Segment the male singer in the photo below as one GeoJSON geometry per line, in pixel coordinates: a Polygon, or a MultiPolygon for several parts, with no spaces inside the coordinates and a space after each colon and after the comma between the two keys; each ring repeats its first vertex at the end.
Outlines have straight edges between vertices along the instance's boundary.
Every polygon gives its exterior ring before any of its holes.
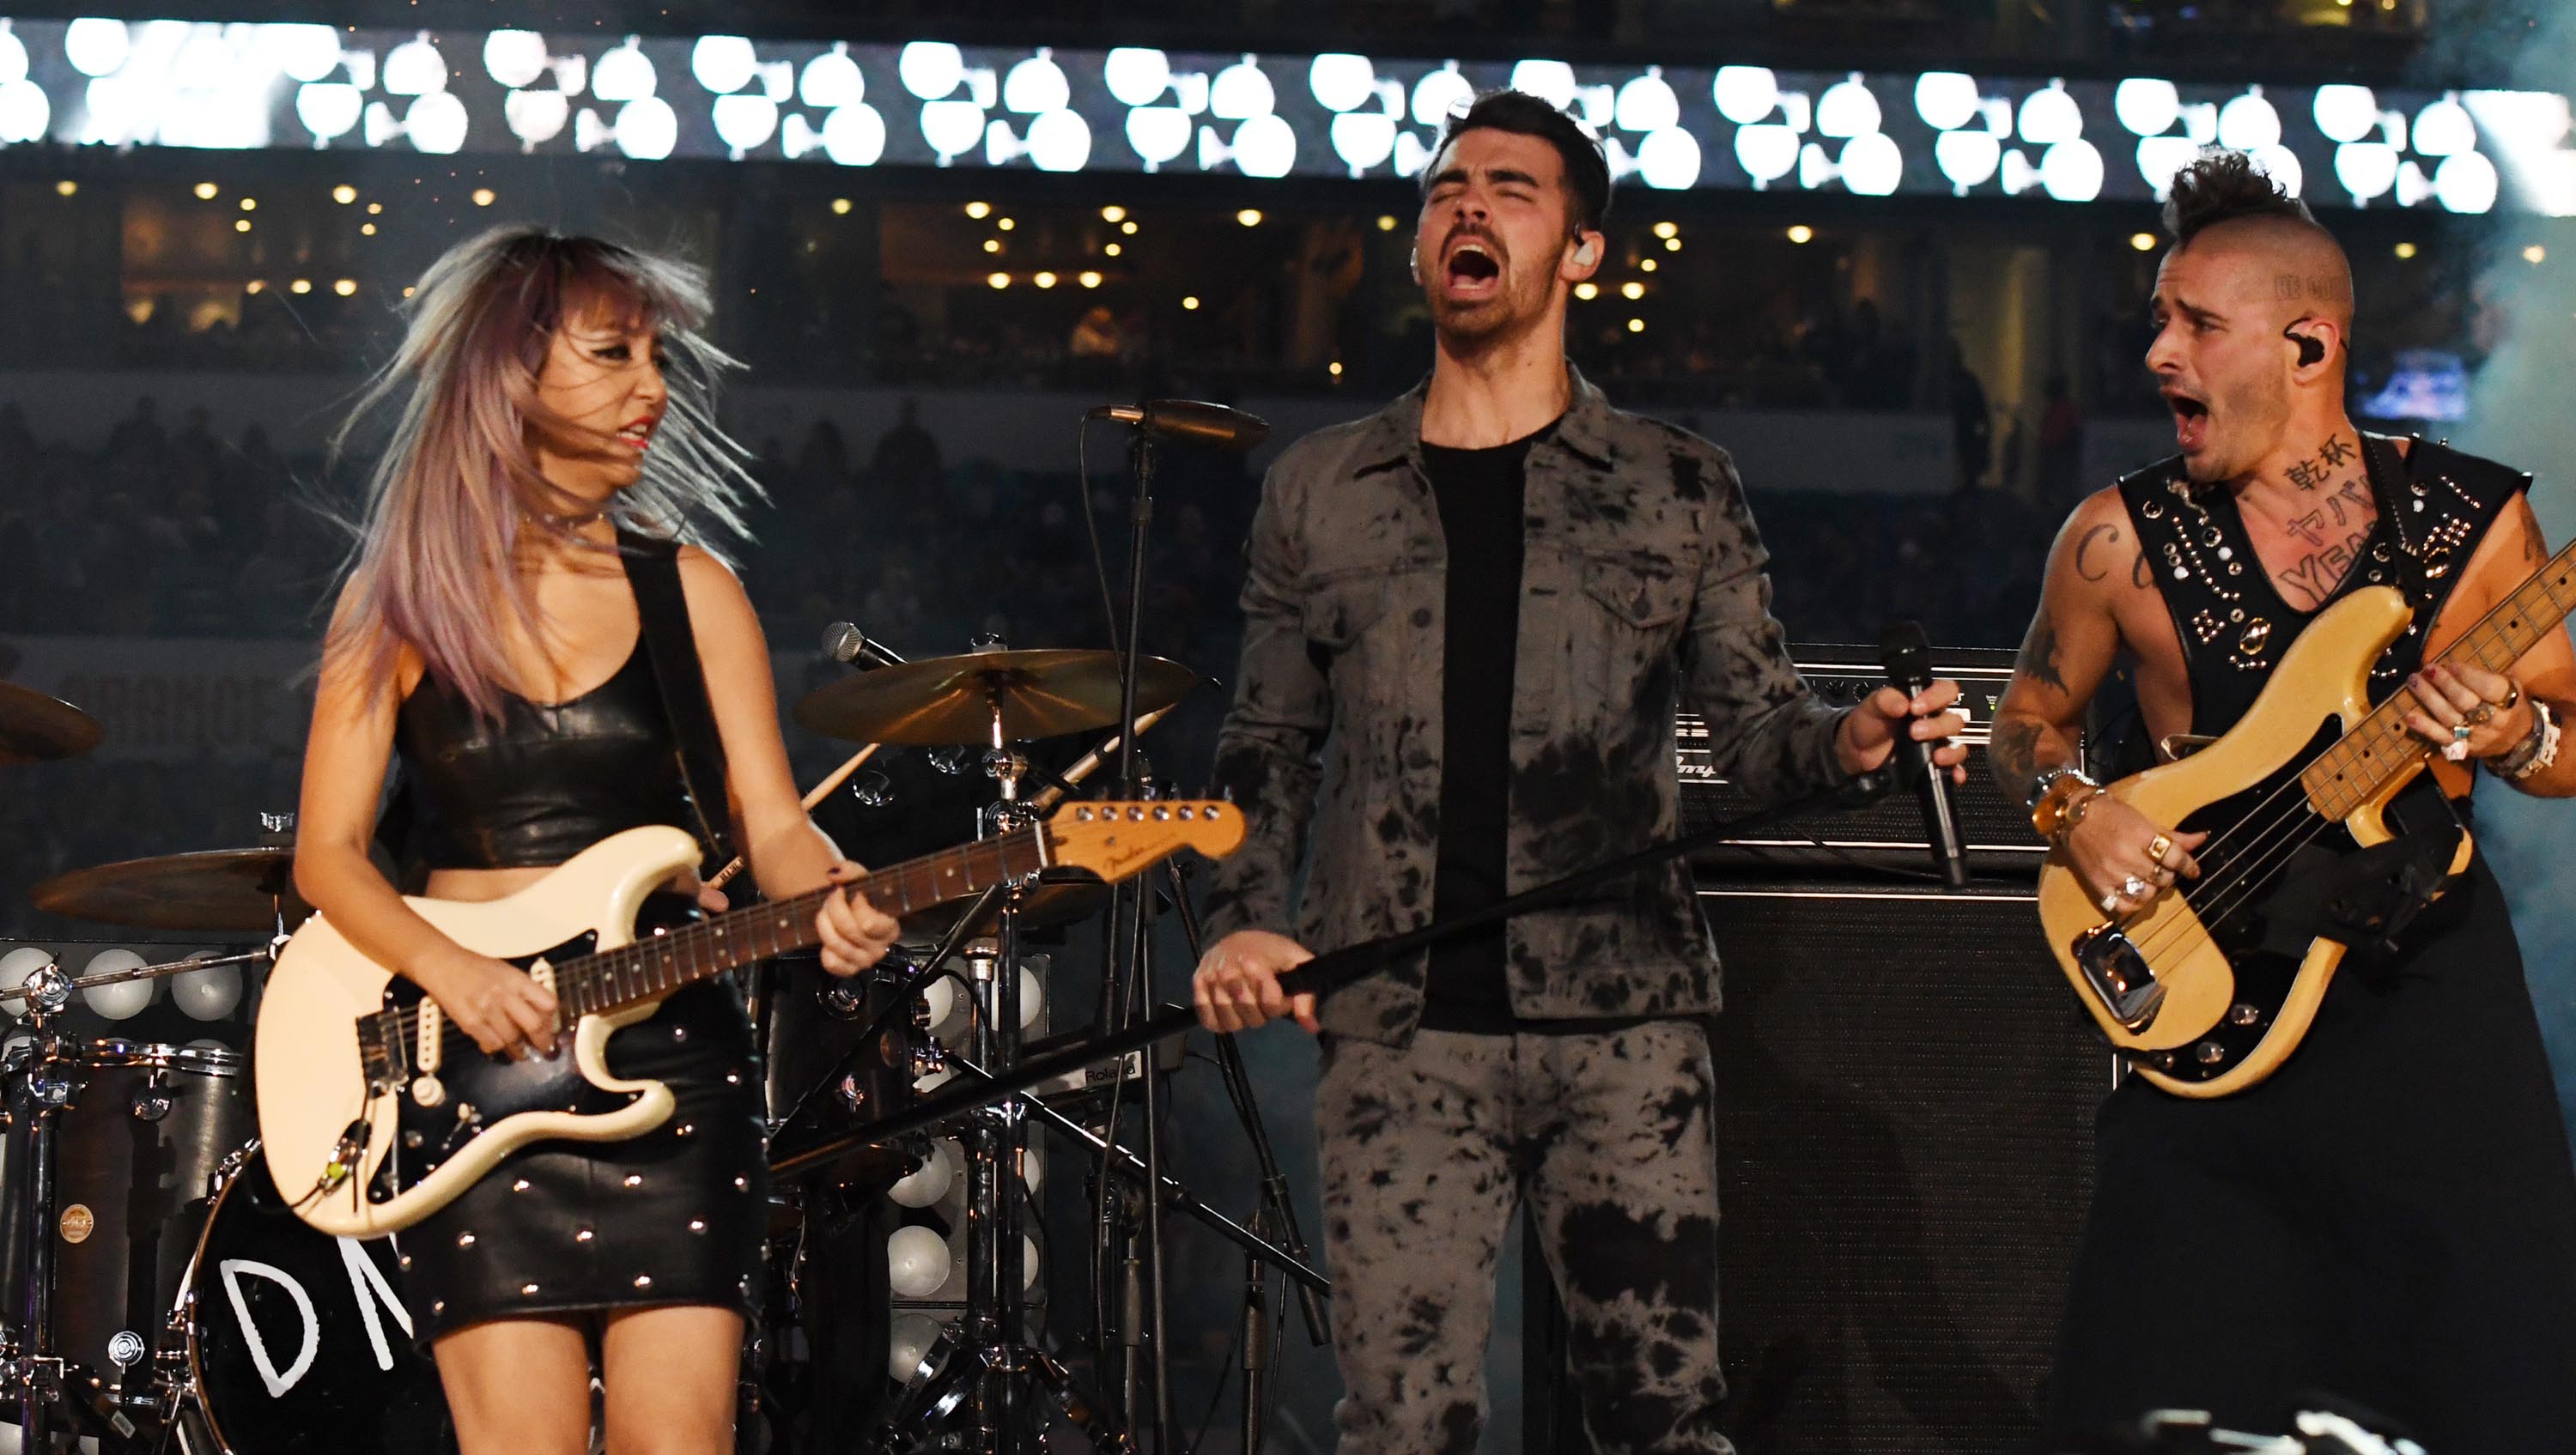
{"type": "Polygon", "coordinates": [[[1590,133],[1537,97],[1501,90],[1452,119],[1426,172],[1413,263],[1436,329],[1431,378],[1375,416],[1304,438],[1270,470],[1251,532],[1240,687],[1220,740],[1217,775],[1247,809],[1253,836],[1218,869],[1194,997],[1206,1025],[1231,1032],[1289,1013],[1324,1042],[1317,1110],[1345,1451],[1472,1451],[1486,1412],[1481,1379],[1498,1246],[1521,1199],[1529,1201],[1571,1323],[1569,1357],[1587,1431],[1599,1450],[1719,1451],[1715,1162],[1705,1016],[1719,1005],[1717,964],[1684,865],[1454,941],[1329,995],[1285,997],[1276,977],[1318,947],[1344,947],[1465,911],[1673,835],[1676,825],[1675,705],[1685,689],[1709,719],[1717,758],[1731,776],[1787,797],[1879,766],[1902,737],[1938,741],[1960,728],[1951,682],[1839,712],[1809,694],[1767,609],[1766,558],[1728,456],[1683,430],[1614,409],[1566,363],[1568,291],[1603,266],[1610,173],[1590,133]],[[1288,895],[1311,831],[1312,860],[1298,918],[1288,895]]]}

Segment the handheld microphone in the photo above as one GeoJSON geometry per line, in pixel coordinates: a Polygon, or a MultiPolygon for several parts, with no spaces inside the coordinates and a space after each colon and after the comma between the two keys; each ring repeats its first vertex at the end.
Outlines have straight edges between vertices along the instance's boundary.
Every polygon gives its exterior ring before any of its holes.
{"type": "Polygon", "coordinates": [[[1134,405],[1098,406],[1087,412],[1087,417],[1111,419],[1128,424],[1153,437],[1200,444],[1227,451],[1243,452],[1258,446],[1269,434],[1268,422],[1242,411],[1209,402],[1185,400],[1153,400],[1134,405]]]}
{"type": "MultiPolygon", "coordinates": [[[[1927,833],[1943,884],[1952,889],[1965,888],[1969,874],[1948,775],[1933,760],[1936,742],[1907,738],[1897,745],[1896,752],[1903,776],[1913,781],[1921,799],[1927,833]]],[[[1889,683],[1911,698],[1933,684],[1928,640],[1920,623],[1910,619],[1891,623],[1882,633],[1881,652],[1889,683]]]]}
{"type": "Polygon", "coordinates": [[[907,659],[895,653],[876,640],[870,639],[854,623],[837,621],[827,625],[822,636],[821,649],[831,659],[864,671],[886,666],[905,664],[907,659]]]}

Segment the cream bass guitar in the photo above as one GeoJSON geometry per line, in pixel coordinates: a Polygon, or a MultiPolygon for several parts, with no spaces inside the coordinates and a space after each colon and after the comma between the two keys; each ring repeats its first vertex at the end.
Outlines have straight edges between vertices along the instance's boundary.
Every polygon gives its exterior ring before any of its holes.
{"type": "MultiPolygon", "coordinates": [[[[2107,922],[2086,884],[2055,854],[2042,871],[2037,900],[2047,941],[2083,1005],[2115,1049],[2158,1086],[2185,1097],[2220,1098],[2261,1082],[2289,1058],[2310,1026],[2347,948],[2333,939],[2311,939],[2293,956],[2264,931],[2264,913],[2294,856],[2311,844],[2348,850],[2389,841],[2383,812],[2397,792],[2424,770],[2436,750],[2404,725],[2403,694],[2375,706],[2368,700],[2369,671],[2412,618],[2396,588],[2371,585],[2332,605],[2294,639],[2253,707],[2228,733],[2189,756],[2112,783],[2106,791],[2155,822],[2213,834],[2196,855],[2202,875],[2157,895],[2142,914],[2107,922]]],[[[2576,544],[2569,545],[2436,659],[2502,672],[2576,609],[2576,544]]],[[[2451,872],[2465,869],[2471,849],[2463,834],[2451,872]]]]}
{"type": "MultiPolygon", "coordinates": [[[[823,892],[753,906],[638,940],[632,931],[640,902],[699,857],[696,840],[676,827],[637,827],[600,842],[517,894],[480,904],[412,897],[407,903],[466,948],[520,965],[557,997],[564,1056],[508,1060],[485,1055],[415,987],[359,953],[320,915],[306,921],[280,953],[267,984],[255,1031],[255,1088],[263,1154],[278,1188],[304,1222],[333,1235],[364,1238],[400,1231],[445,1205],[515,1149],[541,1139],[611,1142],[649,1131],[670,1117],[675,1099],[664,1082],[616,1078],[605,1063],[610,1034],[652,1015],[667,994],[752,961],[813,946],[823,892]]],[[[1235,807],[1217,801],[1067,803],[1043,823],[871,873],[860,885],[875,906],[896,917],[1059,866],[1087,869],[1114,883],[1185,847],[1219,857],[1239,846],[1245,827],[1235,807]]]]}

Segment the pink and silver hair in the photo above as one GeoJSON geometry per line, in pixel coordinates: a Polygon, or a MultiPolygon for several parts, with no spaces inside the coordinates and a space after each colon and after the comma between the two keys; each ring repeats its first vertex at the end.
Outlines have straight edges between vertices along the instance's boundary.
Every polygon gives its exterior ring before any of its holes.
{"type": "Polygon", "coordinates": [[[325,640],[325,661],[336,665],[353,654],[362,679],[381,691],[392,683],[399,647],[409,645],[480,713],[496,716],[510,681],[500,612],[514,612],[529,641],[547,640],[514,561],[526,531],[575,540],[577,502],[544,480],[529,442],[540,434],[557,453],[606,455],[616,445],[544,409],[535,386],[561,324],[603,304],[623,320],[642,320],[657,332],[669,402],[637,479],[614,497],[609,515],[621,526],[714,549],[707,527],[744,537],[743,506],[762,492],[744,468],[745,453],[717,424],[712,403],[716,379],[739,364],[701,334],[711,307],[702,269],[597,239],[511,226],[492,229],[453,248],[426,270],[408,303],[406,336],[332,439],[336,454],[365,419],[399,398],[399,414],[368,484],[338,614],[325,640]]]}

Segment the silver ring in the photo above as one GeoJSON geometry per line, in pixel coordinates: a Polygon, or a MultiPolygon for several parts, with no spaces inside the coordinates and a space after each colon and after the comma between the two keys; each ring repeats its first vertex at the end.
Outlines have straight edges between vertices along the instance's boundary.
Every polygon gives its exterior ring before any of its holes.
{"type": "Polygon", "coordinates": [[[2121,887],[2121,893],[2124,898],[2139,900],[2146,898],[2152,887],[2148,881],[2138,876],[2133,875],[2126,878],[2121,887]]]}
{"type": "Polygon", "coordinates": [[[2121,898],[2120,892],[2114,890],[2104,894],[2098,903],[2101,910],[2106,913],[2117,913],[2121,898]]]}
{"type": "Polygon", "coordinates": [[[2453,724],[2450,730],[2453,741],[2464,743],[2473,735],[2473,724],[2467,721],[2453,724]]]}

